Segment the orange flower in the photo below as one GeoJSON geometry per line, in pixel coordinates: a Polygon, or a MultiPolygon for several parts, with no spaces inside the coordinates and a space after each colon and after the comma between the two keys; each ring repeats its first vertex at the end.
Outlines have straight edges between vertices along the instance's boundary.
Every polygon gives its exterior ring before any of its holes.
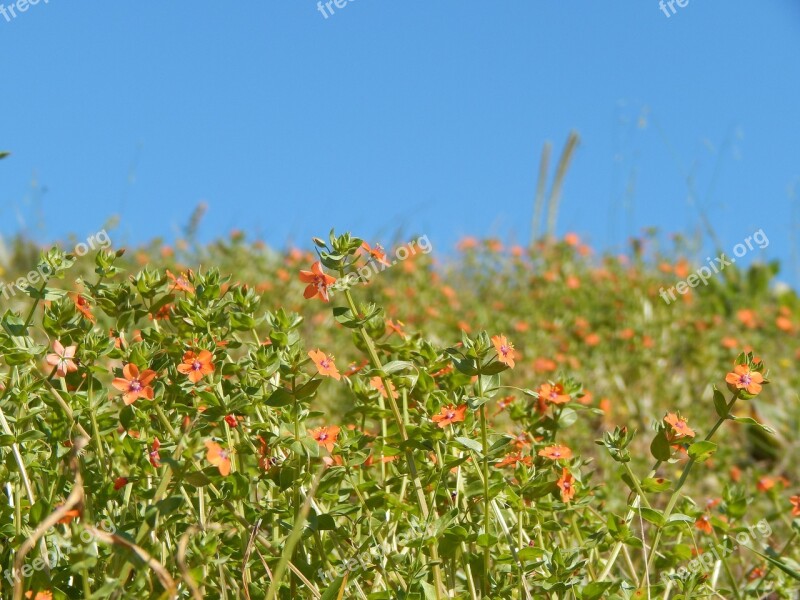
{"type": "Polygon", "coordinates": [[[152,448],[149,454],[149,460],[151,464],[154,468],[158,468],[161,466],[160,461],[160,457],[159,450],[161,445],[159,440],[156,436],[151,447],[152,448]]]}
{"type": "Polygon", "coordinates": [[[328,356],[317,348],[317,350],[308,351],[308,355],[315,364],[320,375],[331,377],[337,380],[341,380],[341,376],[335,364],[332,356],[328,356]]]}
{"type": "Polygon", "coordinates": [[[336,426],[323,426],[308,431],[309,435],[321,446],[325,448],[328,452],[332,452],[340,431],[340,427],[336,426]]]}
{"type": "Polygon", "coordinates": [[[124,477],[119,477],[115,479],[114,484],[114,490],[117,491],[122,488],[126,486],[129,482],[128,478],[124,477]]]}
{"type": "Polygon", "coordinates": [[[206,441],[205,445],[207,449],[206,459],[213,465],[217,467],[222,476],[226,476],[230,474],[231,468],[231,462],[229,452],[216,443],[211,441],[206,441]]]}
{"type": "Polygon", "coordinates": [[[301,270],[299,277],[302,282],[309,284],[304,291],[304,298],[309,299],[319,296],[325,302],[329,302],[329,296],[328,289],[335,283],[336,279],[322,272],[321,265],[319,261],[312,263],[311,271],[301,270]]]}
{"type": "Polygon", "coordinates": [[[678,414],[672,413],[668,413],[663,419],[665,423],[671,426],[672,430],[672,435],[668,435],[668,439],[673,440],[689,437],[693,438],[695,436],[695,432],[689,427],[687,421],[678,414]]]}
{"type": "Polygon", "coordinates": [[[530,466],[532,462],[531,456],[523,456],[521,452],[514,452],[516,453],[511,453],[505,456],[503,460],[496,464],[495,463],[495,467],[501,468],[509,466],[515,468],[519,462],[526,466],[530,466]]]}
{"type": "Polygon", "coordinates": [[[759,394],[762,389],[763,377],[761,373],[756,371],[751,371],[750,367],[746,365],[735,365],[734,370],[726,375],[726,382],[738,389],[744,389],[748,394],[755,395],[759,394]]]}
{"type": "Polygon", "coordinates": [[[370,256],[378,262],[388,267],[391,266],[389,262],[386,257],[384,250],[380,244],[376,244],[375,249],[371,248],[367,242],[362,242],[362,249],[366,251],[370,256]]]}
{"type": "Polygon", "coordinates": [[[91,308],[89,303],[82,295],[76,294],[74,301],[76,309],[86,318],[90,321],[95,322],[95,317],[91,312],[91,308]]]}
{"type": "Polygon", "coordinates": [[[37,592],[35,594],[31,591],[25,592],[25,598],[33,600],[52,600],[53,598],[51,591],[37,592]]]}
{"type": "Polygon", "coordinates": [[[567,460],[572,458],[573,454],[570,448],[560,445],[552,445],[554,446],[549,446],[537,452],[539,456],[553,460],[561,460],[563,459],[567,460]]]}
{"type": "Polygon", "coordinates": [[[491,339],[498,354],[498,359],[501,363],[505,364],[511,368],[514,368],[515,364],[515,356],[516,354],[513,346],[504,335],[495,335],[491,339]]]}
{"type": "Polygon", "coordinates": [[[189,293],[194,293],[194,288],[189,282],[187,277],[185,273],[181,273],[181,275],[176,277],[175,275],[168,270],[166,270],[166,274],[168,278],[172,280],[173,286],[170,291],[178,290],[189,293]]]}
{"type": "Polygon", "coordinates": [[[197,355],[191,351],[184,352],[183,361],[177,368],[179,372],[187,376],[193,383],[197,383],[205,376],[213,373],[215,369],[213,362],[213,356],[211,352],[207,350],[203,350],[197,355]]]}
{"type": "Polygon", "coordinates": [[[548,403],[560,405],[569,402],[571,398],[570,396],[564,393],[563,385],[559,384],[552,385],[549,383],[543,383],[537,391],[541,399],[548,403]]]}
{"type": "Polygon", "coordinates": [[[775,478],[768,476],[764,476],[758,480],[756,487],[758,491],[762,492],[766,492],[773,488],[777,482],[775,478]]]}
{"type": "Polygon", "coordinates": [[[123,378],[114,378],[112,384],[116,389],[123,392],[123,400],[126,405],[132,405],[140,396],[152,401],[154,395],[153,388],[149,385],[155,377],[156,373],[149,369],[144,371],[140,374],[137,366],[132,363],[127,363],[123,369],[123,378]]]}
{"type": "MultiPolygon", "coordinates": [[[[379,391],[383,398],[388,398],[388,396],[382,380],[380,376],[375,376],[370,379],[370,383],[373,388],[379,391]]],[[[389,384],[392,395],[395,400],[398,396],[394,384],[390,381],[389,384]]]]}
{"type": "Polygon", "coordinates": [[[81,512],[75,509],[67,510],[64,516],[57,523],[64,524],[68,524],[76,518],[81,516],[81,512]]]}
{"type": "Polygon", "coordinates": [[[399,320],[395,322],[390,319],[387,319],[386,324],[387,329],[390,331],[389,336],[396,332],[401,338],[405,338],[408,334],[403,330],[404,324],[403,322],[399,320]]]}
{"type": "Polygon", "coordinates": [[[697,529],[707,534],[712,534],[713,530],[710,520],[710,515],[703,515],[696,520],[695,525],[697,529]]]}
{"type": "Polygon", "coordinates": [[[562,474],[560,478],[557,482],[557,486],[561,490],[560,494],[563,502],[570,502],[575,495],[574,478],[567,468],[562,468],[562,474]]]}
{"type": "Polygon", "coordinates": [[[800,495],[796,495],[789,498],[792,505],[792,511],[791,513],[793,517],[800,517],[800,495]]]}
{"type": "Polygon", "coordinates": [[[432,417],[432,421],[436,423],[442,429],[453,423],[464,421],[467,408],[466,403],[457,407],[450,405],[442,408],[439,414],[432,417]]]}
{"type": "Polygon", "coordinates": [[[55,352],[47,355],[46,360],[47,364],[56,368],[56,375],[61,378],[66,376],[70,372],[75,372],[78,368],[74,360],[77,347],[71,346],[64,348],[60,341],[56,340],[53,344],[53,348],[55,352]]]}

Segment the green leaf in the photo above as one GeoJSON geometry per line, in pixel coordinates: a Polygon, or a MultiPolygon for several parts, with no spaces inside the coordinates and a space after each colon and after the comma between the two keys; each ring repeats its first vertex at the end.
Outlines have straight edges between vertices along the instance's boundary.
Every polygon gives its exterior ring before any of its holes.
{"type": "Polygon", "coordinates": [[[282,407],[290,405],[295,401],[293,397],[285,388],[280,388],[273,392],[265,402],[266,406],[277,407],[282,407]]]}
{"type": "Polygon", "coordinates": [[[580,595],[580,600],[598,600],[604,597],[606,593],[611,587],[615,585],[613,582],[595,582],[588,585],[581,590],[580,595]]]}
{"type": "Polygon", "coordinates": [[[713,397],[714,405],[718,416],[723,419],[728,417],[729,413],[728,404],[725,399],[722,393],[714,386],[713,397]]]}
{"type": "Polygon", "coordinates": [[[651,453],[656,459],[663,462],[669,460],[672,452],[671,447],[664,431],[662,429],[653,440],[650,447],[651,453]]]}
{"type": "Polygon", "coordinates": [[[662,492],[668,490],[672,484],[669,480],[662,478],[646,478],[641,482],[641,486],[644,492],[662,492]]]}
{"type": "Polygon", "coordinates": [[[716,452],[718,446],[714,443],[709,441],[698,441],[689,446],[688,451],[689,456],[699,462],[703,461],[707,459],[716,452]]]}
{"type": "Polygon", "coordinates": [[[661,512],[650,508],[644,507],[640,507],[636,509],[631,509],[636,511],[640,511],[643,519],[660,527],[662,527],[666,524],[666,520],[661,512]]]}
{"type": "Polygon", "coordinates": [[[772,428],[764,424],[760,423],[754,419],[749,417],[742,417],[732,416],[731,419],[738,423],[756,426],[760,428],[765,432],[773,435],[777,432],[772,428]]]}
{"type": "Polygon", "coordinates": [[[0,160],[7,158],[11,153],[7,151],[0,151],[0,160]]]}
{"type": "Polygon", "coordinates": [[[469,438],[463,437],[457,437],[453,439],[457,443],[475,452],[479,455],[483,454],[482,453],[482,445],[477,441],[469,438]]]}
{"type": "Polygon", "coordinates": [[[344,577],[340,576],[334,580],[331,584],[323,593],[320,598],[320,600],[337,600],[341,597],[340,594],[343,590],[344,577]]]}

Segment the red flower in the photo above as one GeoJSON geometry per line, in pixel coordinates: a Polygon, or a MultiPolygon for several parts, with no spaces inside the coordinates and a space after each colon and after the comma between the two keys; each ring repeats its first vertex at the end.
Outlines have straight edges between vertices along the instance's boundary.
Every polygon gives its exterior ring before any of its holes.
{"type": "Polygon", "coordinates": [[[95,317],[91,312],[91,308],[89,303],[82,295],[76,294],[74,301],[76,309],[86,318],[90,321],[95,322],[95,317]]]}
{"type": "Polygon", "coordinates": [[[335,283],[336,279],[322,272],[321,265],[319,261],[313,263],[310,271],[301,270],[299,278],[304,283],[309,284],[304,291],[304,298],[309,299],[319,296],[325,302],[329,302],[329,294],[328,289],[335,283]]]}
{"type": "Polygon", "coordinates": [[[504,335],[495,335],[491,339],[498,355],[498,359],[501,363],[505,364],[511,368],[514,368],[515,364],[515,358],[516,354],[513,346],[504,335]]]}
{"type": "Polygon", "coordinates": [[[166,274],[173,282],[173,286],[170,291],[177,289],[184,292],[190,293],[194,293],[194,288],[189,282],[187,277],[185,273],[181,273],[181,275],[177,277],[168,270],[167,269],[166,274]]]}
{"type": "Polygon", "coordinates": [[[464,421],[467,408],[466,404],[455,407],[452,404],[442,408],[439,414],[432,417],[432,421],[436,423],[442,429],[453,423],[464,421]]]}
{"type": "Polygon", "coordinates": [[[132,405],[140,396],[152,401],[154,395],[153,388],[149,385],[155,377],[156,373],[149,369],[144,371],[140,374],[137,366],[132,363],[127,363],[123,369],[124,378],[114,378],[112,384],[116,389],[123,392],[123,400],[126,405],[132,405]]]}
{"type": "Polygon", "coordinates": [[[796,495],[789,498],[792,505],[792,509],[791,513],[793,517],[800,517],[800,495],[796,495]]]}
{"type": "Polygon", "coordinates": [[[237,427],[238,423],[236,416],[232,414],[229,414],[224,417],[225,422],[227,423],[229,427],[233,428],[237,427]]]}
{"type": "Polygon", "coordinates": [[[572,458],[573,454],[570,448],[560,445],[552,445],[554,446],[549,446],[537,452],[539,456],[553,460],[567,460],[572,458]]]}
{"type": "Polygon", "coordinates": [[[341,376],[335,364],[332,356],[329,356],[318,349],[316,350],[308,351],[308,355],[315,364],[320,375],[331,377],[337,380],[341,380],[341,376]]]}
{"type": "Polygon", "coordinates": [[[128,479],[124,477],[119,477],[115,479],[114,485],[114,489],[115,491],[120,489],[125,486],[129,483],[128,479]]]}
{"type": "Polygon", "coordinates": [[[382,264],[388,267],[391,265],[387,259],[384,250],[380,244],[376,244],[375,248],[371,248],[367,242],[362,242],[362,249],[366,251],[373,259],[382,264]]]}
{"type": "Polygon", "coordinates": [[[562,474],[560,478],[557,482],[557,486],[561,490],[560,494],[563,502],[570,502],[575,494],[574,478],[567,468],[562,468],[562,474]]]}
{"type": "Polygon", "coordinates": [[[680,414],[668,413],[663,419],[665,423],[671,427],[671,432],[668,433],[667,437],[670,441],[688,437],[692,438],[695,437],[695,433],[688,425],[687,421],[680,416],[680,414]]]}
{"type": "Polygon", "coordinates": [[[759,394],[762,389],[763,377],[761,373],[756,371],[752,371],[748,365],[735,365],[734,370],[726,375],[726,382],[738,389],[744,389],[748,394],[755,395],[759,394]]]}
{"type": "Polygon", "coordinates": [[[222,476],[226,476],[230,474],[231,470],[231,462],[229,452],[216,443],[211,441],[206,441],[205,445],[207,449],[207,453],[206,458],[211,464],[217,467],[222,476]]]}
{"type": "Polygon", "coordinates": [[[161,468],[160,460],[159,449],[161,445],[159,439],[155,437],[149,454],[149,458],[151,465],[155,468],[161,468]]]}
{"type": "MultiPolygon", "coordinates": [[[[375,376],[370,379],[370,383],[373,388],[379,391],[383,398],[388,398],[388,395],[382,380],[380,376],[375,376]]],[[[394,384],[390,381],[389,384],[392,395],[395,400],[398,396],[394,384]]]]}
{"type": "Polygon", "coordinates": [[[187,351],[183,356],[183,362],[176,368],[179,372],[187,376],[193,383],[197,383],[202,378],[213,373],[215,369],[213,362],[213,356],[211,352],[207,350],[203,350],[197,355],[191,351],[187,351]]]}
{"type": "Polygon", "coordinates": [[[328,452],[332,452],[337,440],[340,429],[338,426],[323,426],[318,428],[309,430],[309,435],[321,446],[325,448],[328,452]]]}
{"type": "Polygon", "coordinates": [[[46,356],[46,363],[56,368],[56,375],[61,378],[66,376],[70,372],[75,372],[78,368],[74,360],[77,347],[71,346],[64,348],[60,341],[56,340],[53,344],[53,348],[55,352],[46,356]]]}
{"type": "Polygon", "coordinates": [[[695,525],[697,529],[705,533],[710,535],[713,531],[713,529],[710,520],[710,515],[703,515],[696,520],[695,525]]]}
{"type": "Polygon", "coordinates": [[[527,466],[531,466],[532,460],[530,456],[523,456],[521,452],[515,452],[507,455],[498,463],[494,467],[501,468],[510,466],[515,468],[519,462],[527,466]]]}

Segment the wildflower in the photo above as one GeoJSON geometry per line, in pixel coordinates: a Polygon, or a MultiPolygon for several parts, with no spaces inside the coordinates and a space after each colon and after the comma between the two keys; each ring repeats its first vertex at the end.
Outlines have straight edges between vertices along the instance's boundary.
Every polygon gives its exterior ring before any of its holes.
{"type": "Polygon", "coordinates": [[[156,373],[149,369],[144,371],[140,374],[137,366],[132,363],[127,363],[123,369],[123,378],[114,378],[112,384],[116,389],[123,392],[123,400],[126,405],[132,405],[140,396],[152,401],[154,395],[153,388],[149,385],[155,377],[156,373]]]}
{"type": "Polygon", "coordinates": [[[329,356],[318,349],[316,350],[308,351],[308,355],[315,364],[320,375],[334,378],[337,381],[341,380],[341,376],[335,364],[332,356],[329,356]]]}
{"type": "Polygon", "coordinates": [[[495,335],[491,339],[498,354],[498,360],[509,367],[514,369],[515,363],[515,358],[516,354],[513,346],[504,335],[495,335]]]}
{"type": "Polygon", "coordinates": [[[512,445],[519,450],[523,449],[530,446],[530,441],[529,436],[526,432],[521,432],[515,436],[512,445]]]}
{"type": "Polygon", "coordinates": [[[698,518],[695,523],[695,527],[699,530],[705,533],[710,535],[713,531],[713,529],[710,520],[710,515],[705,514],[698,518]]]}
{"type": "Polygon", "coordinates": [[[442,408],[439,414],[432,417],[432,421],[436,423],[442,429],[453,423],[464,421],[467,408],[466,403],[457,407],[450,405],[442,408]]]}
{"type": "Polygon", "coordinates": [[[25,598],[33,600],[52,600],[53,598],[51,591],[37,592],[36,591],[35,596],[33,591],[29,591],[25,593],[25,598]]]}
{"type": "Polygon", "coordinates": [[[127,485],[129,482],[128,478],[124,477],[119,477],[115,479],[114,486],[114,490],[117,491],[127,485]]]}
{"type": "Polygon", "coordinates": [[[161,445],[159,439],[155,437],[151,447],[151,450],[149,454],[149,460],[151,464],[154,468],[160,468],[160,457],[159,450],[161,445]]]}
{"type": "Polygon", "coordinates": [[[77,371],[77,366],[74,360],[77,346],[69,346],[65,349],[60,341],[56,340],[53,344],[53,348],[55,352],[47,355],[46,360],[47,364],[56,368],[56,373],[57,377],[65,377],[67,373],[77,371]]]}
{"type": "Polygon", "coordinates": [[[574,478],[567,468],[562,468],[562,472],[561,476],[557,482],[557,487],[561,490],[560,494],[563,502],[570,502],[575,495],[574,478]]]}
{"type": "Polygon", "coordinates": [[[191,351],[184,352],[183,361],[177,368],[180,373],[187,375],[190,381],[196,383],[206,376],[213,373],[215,369],[213,362],[213,356],[211,352],[207,350],[202,350],[198,355],[191,351]]]}
{"type": "Polygon", "coordinates": [[[313,263],[310,271],[300,270],[300,280],[304,283],[308,284],[304,292],[304,298],[309,299],[319,296],[325,302],[329,302],[329,294],[328,289],[335,283],[336,279],[322,272],[321,265],[319,261],[313,263]]]}
{"type": "Polygon", "coordinates": [[[224,417],[225,421],[229,427],[234,428],[238,426],[238,421],[235,415],[231,414],[229,414],[224,417]]]}
{"type": "Polygon", "coordinates": [[[72,522],[76,518],[80,517],[81,515],[80,511],[76,509],[72,509],[67,511],[61,519],[59,519],[58,523],[63,524],[68,524],[72,522]]]}
{"type": "Polygon", "coordinates": [[[768,476],[764,476],[757,481],[756,487],[758,491],[762,492],[766,492],[773,488],[776,484],[778,480],[776,478],[768,476]]]}
{"type": "Polygon", "coordinates": [[[765,576],[765,571],[759,567],[755,567],[748,575],[748,581],[754,581],[761,578],[765,576]]]}
{"type": "Polygon", "coordinates": [[[532,462],[531,456],[523,456],[521,452],[514,452],[516,453],[511,453],[505,456],[503,460],[496,464],[495,467],[499,468],[508,467],[506,466],[516,467],[519,462],[526,466],[530,466],[532,462]]]}
{"type": "Polygon", "coordinates": [[[386,324],[387,329],[390,331],[389,336],[391,336],[394,332],[402,338],[407,338],[407,333],[403,330],[404,324],[402,321],[394,321],[390,319],[387,319],[386,324]]]}
{"type": "Polygon", "coordinates": [[[216,443],[211,441],[206,441],[205,444],[207,451],[206,458],[212,465],[217,467],[222,476],[226,476],[230,474],[231,468],[231,462],[229,452],[216,443]]]}
{"type": "Polygon", "coordinates": [[[168,278],[172,280],[173,286],[170,291],[178,290],[189,293],[194,293],[194,288],[189,282],[187,277],[185,273],[181,273],[180,276],[176,276],[168,270],[166,270],[166,274],[168,278]]]}
{"type": "Polygon", "coordinates": [[[375,248],[371,248],[367,242],[362,242],[361,248],[369,254],[373,259],[382,264],[386,266],[391,266],[389,262],[386,257],[384,250],[380,244],[376,244],[375,248]]]}
{"type": "Polygon", "coordinates": [[[338,426],[324,426],[309,430],[309,435],[321,446],[325,448],[328,452],[332,452],[337,440],[340,429],[338,426]]]}
{"type": "Polygon", "coordinates": [[[686,437],[694,438],[695,432],[689,427],[687,421],[680,416],[680,414],[668,413],[663,420],[666,424],[670,426],[672,430],[672,434],[668,435],[668,439],[673,440],[680,439],[686,437]]]}
{"type": "Polygon", "coordinates": [[[543,383],[537,391],[540,398],[545,400],[545,402],[558,405],[567,403],[571,399],[569,395],[564,393],[563,385],[557,384],[543,383]]]}
{"type": "Polygon", "coordinates": [[[572,458],[573,454],[570,448],[560,445],[552,445],[554,446],[549,446],[537,452],[539,456],[553,460],[567,460],[572,458]]]}
{"type": "Polygon", "coordinates": [[[258,463],[260,468],[266,471],[271,467],[271,463],[269,455],[269,449],[267,444],[263,437],[259,436],[259,448],[258,452],[259,454],[259,458],[258,463]]]}
{"type": "Polygon", "coordinates": [[[82,295],[76,294],[74,301],[76,309],[87,319],[93,322],[96,320],[94,315],[92,314],[90,304],[82,295]]]}
{"type": "MultiPolygon", "coordinates": [[[[370,378],[370,384],[374,389],[378,390],[383,398],[388,398],[388,395],[382,379],[378,376],[370,378]]],[[[390,380],[389,385],[393,398],[397,399],[398,395],[394,385],[390,380]]]]}
{"type": "Polygon", "coordinates": [[[789,498],[792,505],[792,509],[791,513],[793,517],[800,517],[800,495],[796,495],[789,498]]]}
{"type": "Polygon", "coordinates": [[[361,371],[365,367],[369,364],[367,360],[363,360],[360,364],[355,363],[351,363],[347,370],[344,374],[344,376],[348,377],[352,375],[361,371]]]}
{"type": "Polygon", "coordinates": [[[752,371],[748,365],[739,364],[734,366],[734,371],[727,374],[725,381],[736,389],[743,390],[748,394],[752,395],[756,395],[760,393],[762,389],[763,377],[761,373],[756,371],[752,371]]]}

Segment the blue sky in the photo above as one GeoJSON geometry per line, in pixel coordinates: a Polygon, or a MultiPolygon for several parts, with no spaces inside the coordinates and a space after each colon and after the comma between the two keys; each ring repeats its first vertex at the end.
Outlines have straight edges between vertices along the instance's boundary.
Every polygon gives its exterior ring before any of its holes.
{"type": "Polygon", "coordinates": [[[158,235],[173,240],[198,201],[207,200],[210,209],[201,231],[206,240],[238,227],[278,245],[290,240],[302,245],[333,227],[378,239],[424,232],[439,249],[448,249],[462,235],[494,235],[527,242],[539,152],[546,139],[559,151],[572,128],[583,137],[565,187],[558,231],[577,231],[599,247],[618,248],[624,239],[651,224],[669,232],[697,230],[699,213],[686,201],[689,176],[725,247],[730,248],[761,227],[770,238],[766,256],[788,261],[792,251],[792,185],[800,191],[800,10],[797,0],[692,0],[668,19],[654,0],[579,1],[354,0],[324,19],[314,0],[157,3],[44,0],[8,22],[0,16],[1,92],[0,149],[13,151],[13,157],[0,163],[0,234],[25,229],[39,240],[94,233],[112,214],[121,216],[114,242],[135,243],[158,235]]]}

